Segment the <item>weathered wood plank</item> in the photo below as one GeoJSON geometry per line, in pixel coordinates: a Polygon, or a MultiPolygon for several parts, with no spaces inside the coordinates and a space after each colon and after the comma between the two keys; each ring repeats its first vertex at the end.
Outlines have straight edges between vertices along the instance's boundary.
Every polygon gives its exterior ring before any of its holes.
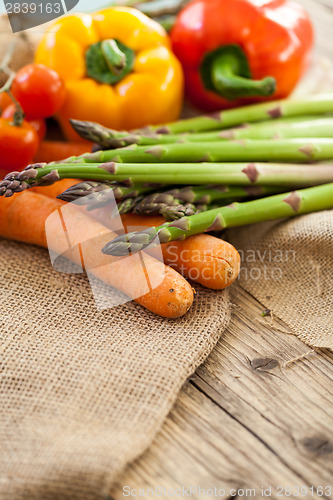
{"type": "MultiPolygon", "coordinates": [[[[308,481],[291,470],[262,442],[242,425],[232,416],[222,410],[189,382],[184,388],[177,403],[157,439],[143,458],[128,470],[112,493],[112,499],[117,500],[123,498],[123,488],[127,486],[134,489],[163,488],[167,490],[186,489],[196,486],[206,490],[216,488],[225,490],[226,494],[224,498],[236,498],[231,489],[254,490],[257,498],[261,498],[262,487],[272,487],[272,498],[278,498],[274,490],[280,485],[284,486],[309,485],[308,481]]],[[[192,494],[193,499],[208,498],[197,491],[192,494]]],[[[250,491],[247,496],[255,496],[250,491]]],[[[313,498],[320,498],[315,494],[313,498]]]]}
{"type": "MultiPolygon", "coordinates": [[[[203,366],[199,368],[192,382],[226,411],[233,415],[252,433],[265,442],[284,463],[297,474],[317,486],[324,480],[329,483],[333,477],[333,354],[327,351],[319,351],[306,355],[310,349],[295,338],[274,330],[262,324],[261,316],[262,306],[243,292],[238,294],[236,316],[226,335],[203,366]],[[301,357],[298,361],[291,361],[301,357]]],[[[286,328],[281,322],[275,321],[276,326],[281,329],[286,328]]]]}
{"type": "MultiPolygon", "coordinates": [[[[227,332],[222,337],[213,353],[186,385],[154,444],[143,457],[127,469],[111,496],[116,500],[123,498],[122,488],[126,485],[136,488],[153,488],[157,486],[176,489],[182,486],[199,485],[203,488],[216,487],[228,490],[233,487],[255,489],[257,494],[262,486],[295,486],[326,486],[333,482],[333,434],[332,429],[333,405],[332,401],[333,355],[327,352],[316,352],[292,363],[289,361],[307,354],[310,349],[296,338],[276,331],[269,325],[262,324],[261,312],[263,307],[246,293],[237,289],[235,300],[237,304],[232,322],[227,332]]],[[[286,329],[282,322],[276,322],[277,328],[286,329]]]]}

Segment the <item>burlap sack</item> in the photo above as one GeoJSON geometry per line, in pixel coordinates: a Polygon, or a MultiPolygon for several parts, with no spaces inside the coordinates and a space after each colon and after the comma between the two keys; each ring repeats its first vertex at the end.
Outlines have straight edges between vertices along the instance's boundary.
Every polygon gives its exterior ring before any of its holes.
{"type": "Polygon", "coordinates": [[[151,442],[171,407],[183,383],[209,353],[229,322],[230,310],[226,292],[211,292],[198,286],[194,306],[184,318],[177,320],[166,320],[155,316],[136,304],[131,303],[102,312],[97,311],[88,282],[84,275],[60,274],[52,270],[47,251],[12,242],[0,240],[0,289],[1,305],[0,328],[1,333],[0,362],[1,405],[0,412],[0,500],[38,499],[43,500],[85,500],[105,498],[116,475],[129,462],[136,458],[151,442]]]}
{"type": "MultiPolygon", "coordinates": [[[[0,61],[2,62],[8,50],[13,48],[13,54],[11,59],[10,68],[16,71],[25,65],[33,62],[36,48],[42,36],[45,29],[45,25],[26,31],[13,34],[7,15],[5,14],[0,15],[0,61]]],[[[7,78],[5,74],[0,73],[0,85],[4,84],[7,78]]]]}
{"type": "Polygon", "coordinates": [[[243,258],[243,266],[240,276],[240,285],[261,302],[264,307],[273,311],[269,321],[274,328],[274,315],[283,320],[289,326],[290,331],[312,347],[333,348],[333,211],[326,211],[293,219],[229,230],[228,238],[240,251],[243,258]]]}

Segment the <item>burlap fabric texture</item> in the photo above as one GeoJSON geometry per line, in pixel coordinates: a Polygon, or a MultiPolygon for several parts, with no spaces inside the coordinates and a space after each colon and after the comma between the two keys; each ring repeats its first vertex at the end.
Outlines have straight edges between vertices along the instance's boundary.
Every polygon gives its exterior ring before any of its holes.
{"type": "Polygon", "coordinates": [[[52,269],[47,251],[12,242],[0,240],[1,314],[0,381],[1,388],[0,427],[0,500],[38,499],[43,500],[89,500],[106,498],[114,479],[126,464],[140,455],[153,439],[174,402],[183,383],[209,353],[229,322],[230,310],[226,292],[214,292],[197,287],[194,306],[184,318],[177,320],[166,320],[153,315],[135,303],[129,303],[103,312],[97,311],[88,282],[84,275],[59,274],[52,269]]]}
{"type": "Polygon", "coordinates": [[[309,345],[316,348],[333,348],[333,211],[326,211],[296,218],[229,230],[228,238],[240,251],[243,258],[243,268],[240,275],[240,285],[256,298],[276,316],[283,320],[294,334],[309,345]]]}

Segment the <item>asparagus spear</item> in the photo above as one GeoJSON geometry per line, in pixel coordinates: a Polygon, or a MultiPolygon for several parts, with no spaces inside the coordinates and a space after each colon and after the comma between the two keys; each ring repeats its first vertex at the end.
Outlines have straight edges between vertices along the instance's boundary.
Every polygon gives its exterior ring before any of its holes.
{"type": "MultiPolygon", "coordinates": [[[[186,203],[182,204],[170,206],[166,205],[159,210],[161,211],[156,212],[152,212],[148,215],[156,215],[160,214],[164,217],[166,221],[172,221],[177,220],[185,216],[190,216],[200,212],[208,208],[205,206],[197,207],[190,203],[186,203]]],[[[138,212],[133,211],[136,213],[138,212]]]]}
{"type": "Polygon", "coordinates": [[[141,200],[143,198],[140,196],[137,197],[127,198],[119,201],[117,204],[117,209],[119,214],[122,215],[127,213],[132,212],[135,207],[137,202],[141,200]]]}
{"type": "Polygon", "coordinates": [[[192,213],[196,213],[196,207],[192,204],[211,204],[215,201],[229,200],[234,201],[253,196],[257,197],[266,194],[274,194],[284,189],[264,186],[254,187],[233,187],[220,185],[197,186],[187,186],[183,188],[176,188],[162,192],[155,192],[148,195],[135,205],[134,212],[141,215],[155,215],[160,213],[164,213],[168,210],[187,202],[189,211],[192,207],[192,213]]]}
{"type": "Polygon", "coordinates": [[[123,199],[136,198],[140,195],[150,192],[158,187],[162,185],[152,185],[134,184],[129,181],[125,184],[114,182],[109,182],[84,181],[69,188],[56,197],[67,202],[71,202],[75,201],[77,205],[89,205],[89,209],[100,208],[110,203],[110,192],[113,192],[114,199],[118,200],[123,199]]]}
{"type": "Polygon", "coordinates": [[[134,4],[136,8],[137,8],[147,15],[147,16],[157,18],[169,14],[177,14],[190,0],[150,0],[152,1],[142,2],[138,4],[134,4]]]}
{"type": "Polygon", "coordinates": [[[254,140],[246,139],[238,141],[217,141],[219,142],[169,144],[150,146],[139,146],[133,144],[125,148],[88,153],[78,157],[70,158],[63,163],[94,163],[107,162],[130,163],[161,163],[184,162],[206,162],[255,161],[310,162],[333,159],[333,139],[315,139],[290,139],[264,140],[254,140]]]}
{"type": "Polygon", "coordinates": [[[308,116],[306,119],[283,119],[265,122],[256,123],[222,131],[219,130],[210,132],[175,134],[162,134],[152,133],[148,136],[133,132],[119,132],[105,127],[97,123],[71,120],[71,123],[76,132],[83,138],[99,144],[105,149],[118,148],[133,144],[144,145],[169,144],[180,142],[184,143],[191,142],[211,142],[218,141],[222,139],[241,139],[245,138],[252,139],[298,138],[326,138],[333,137],[333,118],[313,118],[308,116]]]}
{"type": "Polygon", "coordinates": [[[141,133],[146,134],[154,133],[173,134],[188,132],[201,132],[211,130],[225,129],[246,123],[256,122],[283,117],[311,115],[315,114],[319,115],[333,112],[333,93],[312,95],[300,100],[294,100],[288,99],[268,102],[222,111],[216,112],[212,114],[182,120],[164,125],[147,127],[138,131],[141,133]]]}
{"type": "Polygon", "coordinates": [[[125,164],[108,163],[104,164],[74,164],[30,165],[23,172],[13,172],[7,175],[4,180],[0,182],[0,196],[11,196],[28,188],[43,185],[48,185],[65,178],[74,178],[98,181],[116,181],[120,182],[129,181],[136,183],[159,183],[173,185],[181,184],[186,185],[191,184],[195,185],[212,184],[245,185],[299,187],[304,187],[333,182],[333,164],[302,165],[286,164],[254,163],[215,163],[189,164],[125,164]]]}
{"type": "Polygon", "coordinates": [[[196,214],[228,205],[235,201],[232,199],[225,199],[221,200],[219,204],[210,204],[212,205],[203,204],[195,205],[187,204],[169,207],[167,206],[161,210],[160,214],[164,217],[166,221],[172,221],[177,220],[185,216],[188,216],[196,214]],[[192,210],[194,206],[195,210],[192,210]]]}
{"type": "Polygon", "coordinates": [[[109,242],[101,251],[105,254],[119,256],[126,255],[130,252],[135,252],[164,243],[189,237],[193,235],[209,231],[220,230],[232,227],[299,215],[333,208],[333,183],[277,195],[257,200],[241,203],[234,203],[228,206],[204,212],[188,217],[184,217],[176,221],[156,227],[152,227],[140,232],[134,232],[122,235],[109,242]]]}
{"type": "Polygon", "coordinates": [[[167,207],[171,208],[176,207],[184,206],[184,203],[187,201],[187,213],[193,215],[196,211],[194,204],[187,200],[179,198],[176,197],[172,190],[170,191],[153,193],[143,198],[140,202],[136,203],[134,209],[134,213],[141,215],[154,215],[159,214],[167,207]]]}
{"type": "Polygon", "coordinates": [[[112,191],[116,200],[124,198],[138,196],[140,192],[141,184],[135,185],[129,182],[129,186],[120,183],[112,182],[104,182],[84,181],[69,188],[65,191],[56,197],[67,202],[71,202],[75,201],[79,204],[86,205],[85,198],[89,195],[94,195],[95,200],[103,200],[104,195],[108,192],[112,191]]]}

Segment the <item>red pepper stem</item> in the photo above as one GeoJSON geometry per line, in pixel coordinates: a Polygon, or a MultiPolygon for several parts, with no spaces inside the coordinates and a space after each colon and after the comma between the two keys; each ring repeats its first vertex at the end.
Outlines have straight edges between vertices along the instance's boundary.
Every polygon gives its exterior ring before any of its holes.
{"type": "Polygon", "coordinates": [[[261,80],[253,80],[239,75],[240,64],[236,55],[231,53],[226,53],[224,54],[219,54],[214,60],[211,65],[211,80],[216,92],[226,99],[231,100],[248,97],[255,97],[262,96],[266,97],[272,95],[276,89],[276,80],[272,77],[267,77],[261,80]]]}

